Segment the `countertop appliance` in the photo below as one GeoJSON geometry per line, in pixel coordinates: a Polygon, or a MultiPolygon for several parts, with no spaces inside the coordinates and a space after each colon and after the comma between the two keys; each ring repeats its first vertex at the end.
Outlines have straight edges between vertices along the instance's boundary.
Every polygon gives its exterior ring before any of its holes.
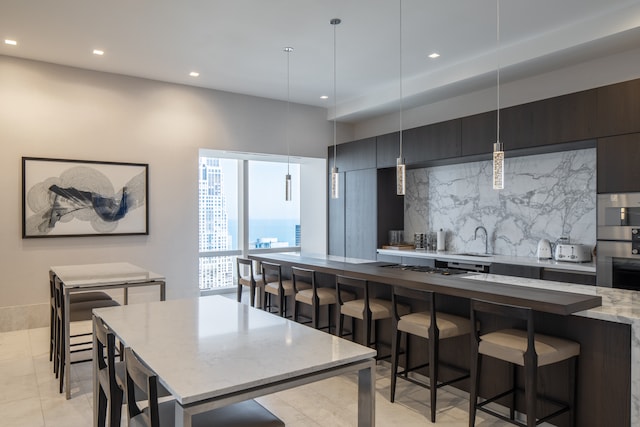
{"type": "Polygon", "coordinates": [[[555,248],[554,257],[555,261],[583,262],[587,262],[591,261],[591,249],[589,246],[580,244],[557,244],[555,248]]]}
{"type": "Polygon", "coordinates": [[[597,201],[597,285],[625,289],[640,290],[640,193],[621,193],[619,194],[599,194],[597,201]]]}
{"type": "Polygon", "coordinates": [[[538,243],[537,250],[537,258],[540,259],[551,259],[552,257],[552,253],[551,244],[549,240],[545,239],[541,239],[538,243]]]}

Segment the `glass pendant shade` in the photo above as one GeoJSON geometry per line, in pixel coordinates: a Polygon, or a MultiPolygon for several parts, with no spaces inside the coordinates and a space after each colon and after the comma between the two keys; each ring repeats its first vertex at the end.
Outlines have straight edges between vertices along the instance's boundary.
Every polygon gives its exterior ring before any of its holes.
{"type": "Polygon", "coordinates": [[[397,158],[396,173],[396,194],[401,196],[405,196],[406,184],[406,167],[402,158],[397,158]]]}
{"type": "Polygon", "coordinates": [[[291,176],[290,174],[286,174],[285,185],[285,201],[291,201],[292,199],[292,185],[291,176]]]}
{"type": "Polygon", "coordinates": [[[494,143],[493,160],[493,189],[499,190],[504,189],[504,150],[501,142],[494,143]]]}
{"type": "Polygon", "coordinates": [[[339,197],[339,174],[337,166],[332,168],[331,177],[331,198],[334,199],[338,199],[339,197]]]}

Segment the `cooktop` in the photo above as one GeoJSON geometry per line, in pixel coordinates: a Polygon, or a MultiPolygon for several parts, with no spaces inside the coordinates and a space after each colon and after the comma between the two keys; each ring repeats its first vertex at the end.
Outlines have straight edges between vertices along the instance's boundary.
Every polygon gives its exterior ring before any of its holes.
{"type": "Polygon", "coordinates": [[[424,273],[433,274],[449,275],[464,274],[468,271],[459,269],[449,268],[441,268],[437,267],[421,266],[401,264],[389,264],[380,266],[386,268],[391,268],[409,271],[424,272],[424,273]]]}

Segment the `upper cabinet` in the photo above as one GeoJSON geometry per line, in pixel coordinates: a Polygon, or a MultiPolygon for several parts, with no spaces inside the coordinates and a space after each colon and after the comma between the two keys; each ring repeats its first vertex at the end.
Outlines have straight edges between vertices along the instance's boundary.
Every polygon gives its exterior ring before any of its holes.
{"type": "Polygon", "coordinates": [[[528,104],[532,108],[533,128],[532,146],[538,146],[592,139],[596,135],[597,111],[597,90],[588,90],[543,100],[528,104]]]}
{"type": "Polygon", "coordinates": [[[395,167],[397,159],[399,156],[399,132],[394,132],[376,137],[377,163],[377,168],[384,168],[395,167]]]}
{"type": "Polygon", "coordinates": [[[640,192],[640,167],[638,167],[638,161],[640,158],[640,133],[631,134],[608,137],[599,139],[597,145],[597,193],[603,193],[640,192]]]}
{"type": "Polygon", "coordinates": [[[461,156],[461,119],[455,119],[447,121],[419,127],[405,130],[403,133],[403,154],[407,165],[419,165],[433,161],[458,157],[461,156]]]}
{"type": "Polygon", "coordinates": [[[601,87],[597,89],[597,114],[598,136],[610,136],[623,134],[640,132],[640,79],[629,81],[612,85],[601,87]]]}
{"type": "Polygon", "coordinates": [[[493,150],[493,144],[496,142],[497,118],[496,110],[462,118],[461,121],[461,156],[472,156],[484,154],[490,154],[493,150]]]}
{"type": "MultiPolygon", "coordinates": [[[[376,168],[376,137],[371,137],[363,139],[340,144],[336,146],[337,157],[336,164],[340,172],[365,169],[376,168]]],[[[333,155],[334,151],[333,146],[328,146],[328,166],[330,170],[333,166],[333,155]]]]}

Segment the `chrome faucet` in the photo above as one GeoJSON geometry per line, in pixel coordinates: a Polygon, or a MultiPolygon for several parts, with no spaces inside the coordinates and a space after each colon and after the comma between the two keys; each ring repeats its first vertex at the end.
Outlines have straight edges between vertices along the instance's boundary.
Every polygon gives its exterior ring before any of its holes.
{"type": "Polygon", "coordinates": [[[474,232],[474,240],[477,239],[477,234],[479,230],[483,230],[485,235],[485,254],[488,254],[488,234],[486,228],[482,226],[477,226],[474,232]]]}

